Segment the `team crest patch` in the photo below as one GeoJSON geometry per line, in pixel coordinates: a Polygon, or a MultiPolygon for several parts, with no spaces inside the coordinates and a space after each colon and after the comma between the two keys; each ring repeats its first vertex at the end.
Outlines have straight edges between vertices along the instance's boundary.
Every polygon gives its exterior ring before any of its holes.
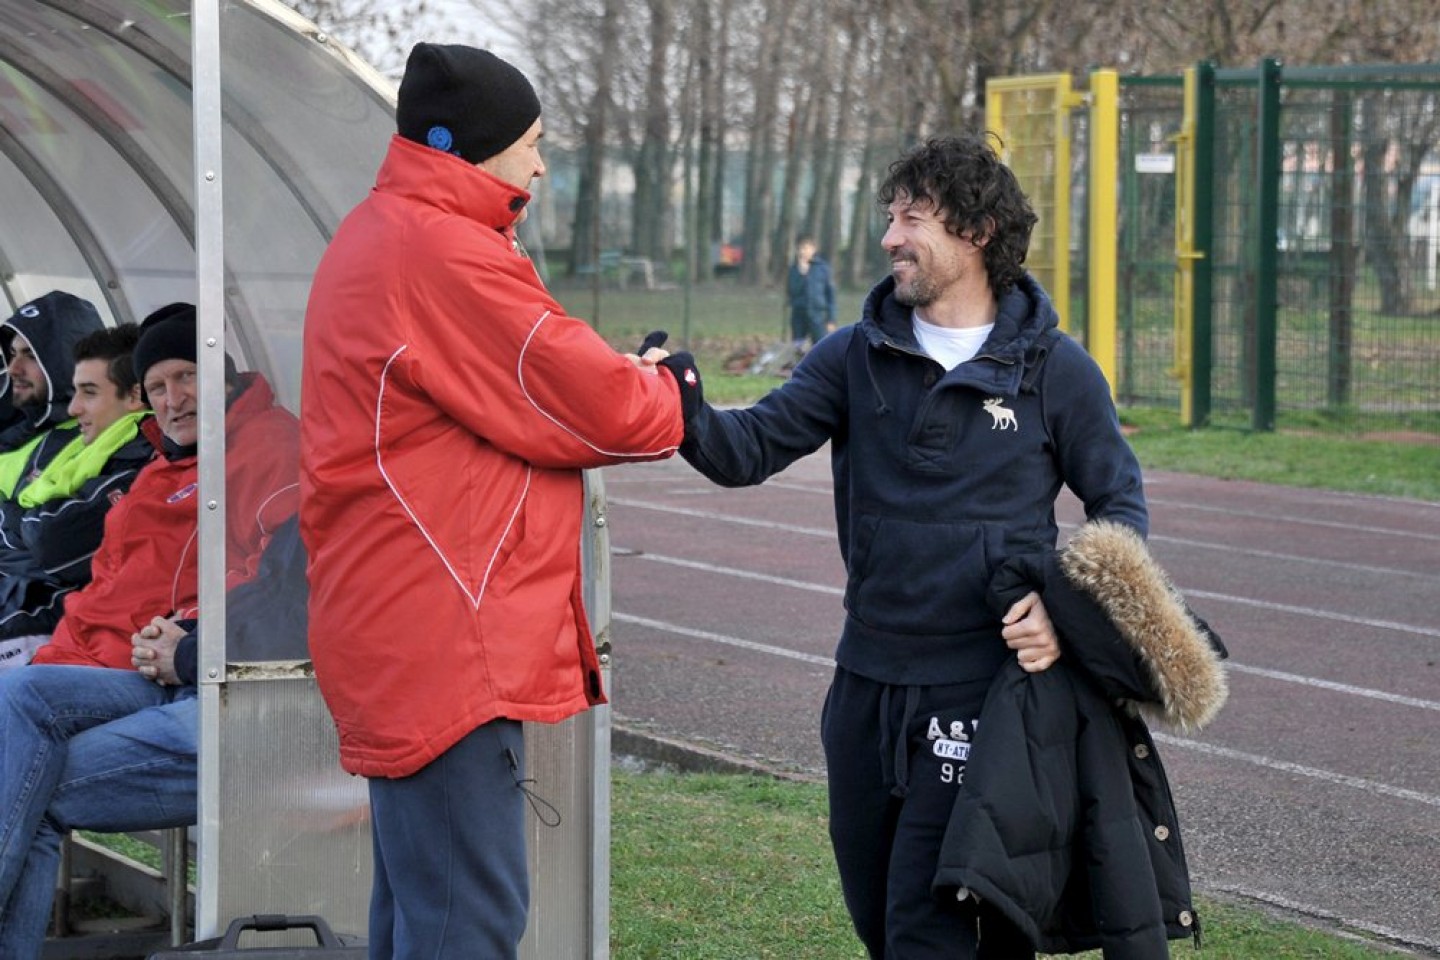
{"type": "Polygon", "coordinates": [[[198,488],[198,483],[192,482],[174,493],[167,498],[167,503],[175,503],[186,499],[194,494],[198,488]]]}
{"type": "Polygon", "coordinates": [[[125,492],[124,490],[112,490],[107,495],[107,499],[112,507],[118,504],[124,496],[125,492]]]}

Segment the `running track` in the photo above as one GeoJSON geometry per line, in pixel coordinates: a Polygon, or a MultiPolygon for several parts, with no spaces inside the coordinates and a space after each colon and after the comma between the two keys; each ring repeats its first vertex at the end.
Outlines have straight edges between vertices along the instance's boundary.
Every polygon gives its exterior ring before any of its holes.
{"type": "MultiPolygon", "coordinates": [[[[1192,874],[1199,890],[1258,901],[1392,941],[1422,956],[1440,957],[1440,504],[1329,493],[1153,472],[1146,477],[1152,517],[1151,550],[1195,608],[1229,644],[1230,699],[1217,721],[1198,735],[1156,730],[1179,809],[1192,874]]],[[[699,748],[773,770],[820,777],[825,769],[816,729],[839,624],[844,577],[835,543],[828,460],[823,450],[755,489],[727,490],[713,486],[680,461],[605,470],[613,559],[612,696],[617,727],[699,748]]],[[[1062,539],[1084,515],[1069,498],[1061,504],[1062,539]]]]}

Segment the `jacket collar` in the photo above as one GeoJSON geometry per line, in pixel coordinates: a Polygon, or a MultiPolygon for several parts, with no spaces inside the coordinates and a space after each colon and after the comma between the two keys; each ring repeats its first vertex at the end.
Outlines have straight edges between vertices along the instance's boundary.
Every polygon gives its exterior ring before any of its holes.
{"type": "Polygon", "coordinates": [[[531,199],[530,193],[507,183],[458,157],[411,141],[396,134],[392,136],[387,154],[377,175],[375,190],[434,206],[441,211],[470,219],[510,235],[520,211],[531,199]]]}
{"type": "MultiPolygon", "coordinates": [[[[1013,396],[1019,392],[1024,376],[1028,353],[1045,331],[1058,327],[1058,316],[1047,294],[1034,278],[1027,273],[1000,296],[994,328],[975,358],[989,362],[983,365],[963,364],[950,374],[997,395],[1013,396]]],[[[894,297],[895,280],[887,276],[871,290],[862,310],[861,328],[871,348],[923,354],[914,335],[911,307],[900,304],[894,297]]]]}

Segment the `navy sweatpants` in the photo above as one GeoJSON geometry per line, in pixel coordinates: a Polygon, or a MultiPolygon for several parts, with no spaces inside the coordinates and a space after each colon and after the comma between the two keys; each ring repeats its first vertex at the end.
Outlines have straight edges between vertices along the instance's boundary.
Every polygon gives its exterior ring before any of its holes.
{"type": "Polygon", "coordinates": [[[498,719],[476,729],[436,759],[410,777],[369,779],[374,847],[374,872],[369,923],[370,960],[514,960],[526,926],[529,894],[524,825],[526,799],[518,781],[524,778],[524,749],[521,723],[498,719]]]}
{"type": "Polygon", "coordinates": [[[940,847],[964,772],[975,725],[990,682],[902,687],[879,683],[837,667],[822,713],[821,731],[828,769],[831,837],[845,900],[857,933],[873,960],[1030,960],[1036,954],[1016,927],[983,905],[936,896],[930,892],[940,847]]]}

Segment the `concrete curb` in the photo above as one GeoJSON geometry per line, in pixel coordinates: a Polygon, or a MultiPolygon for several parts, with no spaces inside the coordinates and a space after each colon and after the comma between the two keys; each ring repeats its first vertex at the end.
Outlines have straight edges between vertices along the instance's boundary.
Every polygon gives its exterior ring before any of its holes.
{"type": "Polygon", "coordinates": [[[683,772],[741,774],[798,782],[823,783],[823,777],[786,770],[756,761],[744,759],[709,748],[640,731],[618,722],[612,722],[611,737],[611,754],[618,757],[632,757],[650,763],[672,767],[683,772]]]}

